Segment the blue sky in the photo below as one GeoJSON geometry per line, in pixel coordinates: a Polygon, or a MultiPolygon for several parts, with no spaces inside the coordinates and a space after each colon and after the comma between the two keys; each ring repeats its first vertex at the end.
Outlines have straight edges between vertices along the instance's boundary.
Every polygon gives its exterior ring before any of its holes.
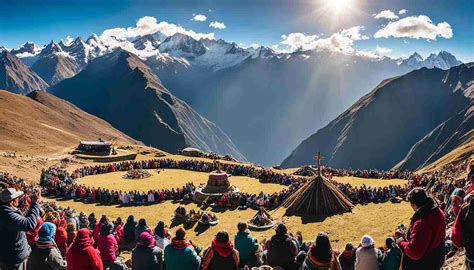
{"type": "Polygon", "coordinates": [[[379,0],[314,0],[310,1],[286,0],[247,1],[243,0],[192,1],[188,0],[158,1],[137,1],[115,0],[105,1],[77,0],[38,0],[32,1],[0,0],[0,45],[9,48],[16,47],[27,41],[33,41],[42,46],[50,41],[63,39],[68,35],[86,38],[92,33],[102,34],[104,30],[119,27],[134,27],[139,19],[145,16],[153,16],[158,22],[165,21],[199,33],[214,33],[215,37],[245,45],[256,44],[275,47],[280,50],[294,49],[298,46],[333,46],[333,41],[341,39],[343,50],[351,50],[383,54],[394,57],[407,56],[416,50],[425,58],[429,53],[444,50],[452,53],[465,62],[474,61],[474,0],[439,1],[435,0],[403,0],[399,1],[379,0]],[[212,21],[225,24],[225,29],[217,29],[209,26],[212,21]],[[193,16],[199,14],[206,16],[206,21],[192,20],[193,16]],[[384,10],[390,10],[394,15],[384,12],[377,20],[374,16],[384,10]],[[419,24],[416,29],[407,25],[419,24]],[[401,9],[407,10],[402,14],[398,14],[401,9]]]}

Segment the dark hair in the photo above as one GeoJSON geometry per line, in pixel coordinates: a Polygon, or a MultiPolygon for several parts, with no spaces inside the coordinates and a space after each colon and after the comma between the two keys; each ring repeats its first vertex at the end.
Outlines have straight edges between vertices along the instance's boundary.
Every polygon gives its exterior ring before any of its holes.
{"type": "Polygon", "coordinates": [[[395,241],[396,240],[392,237],[387,237],[385,241],[385,243],[386,247],[390,249],[390,247],[391,249],[393,245],[395,241]]]}
{"type": "Polygon", "coordinates": [[[109,220],[106,215],[102,215],[101,220],[100,218],[99,223],[103,224],[108,223],[109,223],[109,220]]]}
{"type": "Polygon", "coordinates": [[[112,223],[109,223],[102,225],[100,232],[101,235],[108,235],[113,233],[114,227],[112,223]]]}
{"type": "Polygon", "coordinates": [[[146,226],[147,224],[146,225],[146,220],[143,218],[141,218],[138,223],[138,226],[146,226]]]}
{"type": "Polygon", "coordinates": [[[424,189],[418,187],[413,189],[408,193],[407,198],[408,201],[419,207],[424,205],[429,202],[429,198],[424,189]]]}
{"type": "Polygon", "coordinates": [[[311,249],[310,251],[313,256],[324,261],[331,261],[333,252],[331,246],[329,238],[327,234],[323,232],[320,232],[316,238],[314,245],[311,249]]]}
{"type": "Polygon", "coordinates": [[[178,240],[184,240],[185,238],[186,233],[184,229],[183,228],[179,228],[176,232],[176,234],[175,239],[178,240]]]}
{"type": "Polygon", "coordinates": [[[122,218],[120,217],[119,216],[116,220],[116,223],[120,225],[123,224],[122,218]]]}
{"type": "Polygon", "coordinates": [[[351,243],[347,243],[345,247],[345,250],[353,250],[354,248],[353,244],[351,243]]]}
{"type": "Polygon", "coordinates": [[[242,232],[246,231],[248,227],[247,224],[248,223],[243,222],[239,222],[237,226],[238,230],[238,231],[242,232]]]}
{"type": "Polygon", "coordinates": [[[281,223],[277,226],[276,230],[275,230],[277,235],[283,235],[287,233],[287,229],[285,225],[281,223]]]}
{"type": "Polygon", "coordinates": [[[227,232],[225,231],[219,231],[216,235],[216,241],[220,243],[227,243],[229,240],[229,236],[227,232]]]}

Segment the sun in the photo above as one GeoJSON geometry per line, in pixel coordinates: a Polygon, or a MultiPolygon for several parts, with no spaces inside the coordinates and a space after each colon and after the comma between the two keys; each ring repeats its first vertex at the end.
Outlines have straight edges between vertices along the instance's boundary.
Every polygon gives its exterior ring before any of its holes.
{"type": "Polygon", "coordinates": [[[355,0],[325,0],[323,4],[325,7],[331,14],[336,15],[341,15],[345,13],[353,8],[355,3],[354,4],[355,0]]]}

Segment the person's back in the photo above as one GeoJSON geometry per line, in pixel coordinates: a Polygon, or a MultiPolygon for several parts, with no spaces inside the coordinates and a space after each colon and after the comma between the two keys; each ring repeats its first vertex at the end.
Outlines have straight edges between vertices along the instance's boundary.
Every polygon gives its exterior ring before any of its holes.
{"type": "Polygon", "coordinates": [[[105,234],[101,234],[97,237],[99,237],[98,242],[98,249],[100,253],[101,258],[104,263],[110,263],[115,261],[116,257],[117,243],[115,238],[113,234],[103,235],[105,234]]]}
{"type": "Polygon", "coordinates": [[[368,248],[360,247],[356,250],[356,260],[354,269],[357,270],[375,270],[379,269],[379,261],[382,255],[380,250],[376,248],[372,247],[368,248]]]}
{"type": "Polygon", "coordinates": [[[383,257],[381,265],[381,270],[398,270],[400,267],[401,255],[401,251],[397,245],[395,243],[395,239],[391,237],[387,237],[385,247],[387,250],[383,257]]]}
{"type": "Polygon", "coordinates": [[[464,247],[465,253],[465,261],[466,267],[472,267],[466,269],[474,269],[474,199],[471,197],[467,197],[468,200],[466,201],[458,215],[455,222],[452,233],[452,238],[453,244],[457,249],[464,247]]]}
{"type": "Polygon", "coordinates": [[[234,238],[235,248],[239,253],[240,266],[242,267],[248,264],[251,264],[247,266],[259,266],[253,264],[260,264],[257,262],[250,262],[252,258],[256,257],[255,253],[257,252],[258,248],[258,244],[255,238],[251,237],[247,229],[247,224],[242,222],[238,224],[238,231],[234,238]]]}
{"type": "Polygon", "coordinates": [[[54,237],[56,229],[55,225],[49,222],[45,222],[42,226],[39,231],[39,237],[35,245],[32,250],[28,263],[28,270],[65,270],[67,265],[54,241],[54,237]]]}
{"type": "Polygon", "coordinates": [[[205,252],[203,258],[202,266],[202,270],[218,270],[222,269],[231,270],[239,270],[239,253],[233,248],[233,244],[229,239],[227,232],[223,231],[219,231],[213,240],[211,246],[205,252]]]}
{"type": "Polygon", "coordinates": [[[279,266],[289,270],[298,268],[295,262],[295,257],[298,252],[298,247],[295,240],[286,234],[286,227],[281,224],[276,228],[276,234],[269,240],[265,243],[266,251],[267,249],[266,260],[267,264],[273,267],[279,266]]]}
{"type": "Polygon", "coordinates": [[[66,256],[68,268],[68,270],[102,270],[103,266],[99,251],[95,249],[92,245],[93,241],[90,236],[90,233],[88,229],[80,229],[77,234],[77,235],[68,251],[66,256]]]}
{"type": "Polygon", "coordinates": [[[36,226],[38,218],[40,214],[40,207],[37,201],[39,195],[35,194],[33,198],[29,209],[25,216],[17,209],[19,197],[24,193],[11,188],[2,189],[0,196],[0,238],[2,243],[0,245],[0,269],[6,269],[17,266],[21,264],[24,264],[31,251],[31,249],[27,242],[26,231],[33,230],[36,226]]]}
{"type": "Polygon", "coordinates": [[[185,231],[182,229],[178,229],[175,236],[172,240],[170,244],[165,247],[164,254],[165,268],[168,270],[180,270],[184,269],[188,270],[195,270],[199,269],[200,264],[201,260],[194,250],[193,246],[185,238],[185,231]]]}
{"type": "Polygon", "coordinates": [[[338,256],[338,260],[340,264],[341,268],[341,270],[352,270],[354,269],[355,259],[355,250],[352,244],[353,243],[347,243],[346,246],[345,250],[338,256]]]}
{"type": "Polygon", "coordinates": [[[138,242],[136,246],[132,251],[132,269],[137,270],[161,270],[163,267],[163,251],[159,248],[155,246],[155,243],[152,235],[147,232],[143,232],[139,237],[138,242]]]}

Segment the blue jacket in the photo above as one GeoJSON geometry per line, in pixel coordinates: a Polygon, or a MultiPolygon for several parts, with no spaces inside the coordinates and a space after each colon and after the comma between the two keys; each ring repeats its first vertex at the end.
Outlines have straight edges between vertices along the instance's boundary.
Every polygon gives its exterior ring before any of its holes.
{"type": "Polygon", "coordinates": [[[40,207],[38,203],[32,203],[28,211],[24,217],[19,210],[13,207],[3,203],[0,203],[0,237],[1,241],[0,248],[0,261],[8,265],[14,265],[22,262],[29,256],[31,249],[28,244],[25,232],[34,229],[37,223],[37,219],[40,214],[40,207]]]}
{"type": "Polygon", "coordinates": [[[177,249],[170,244],[165,247],[164,256],[165,266],[166,270],[198,270],[200,266],[201,259],[196,253],[193,248],[194,247],[189,246],[183,249],[177,249]]]}
{"type": "Polygon", "coordinates": [[[245,265],[249,260],[252,254],[256,254],[255,253],[258,249],[258,244],[255,238],[251,237],[248,232],[238,232],[235,236],[234,241],[235,245],[235,249],[239,252],[240,265],[245,265]]]}

